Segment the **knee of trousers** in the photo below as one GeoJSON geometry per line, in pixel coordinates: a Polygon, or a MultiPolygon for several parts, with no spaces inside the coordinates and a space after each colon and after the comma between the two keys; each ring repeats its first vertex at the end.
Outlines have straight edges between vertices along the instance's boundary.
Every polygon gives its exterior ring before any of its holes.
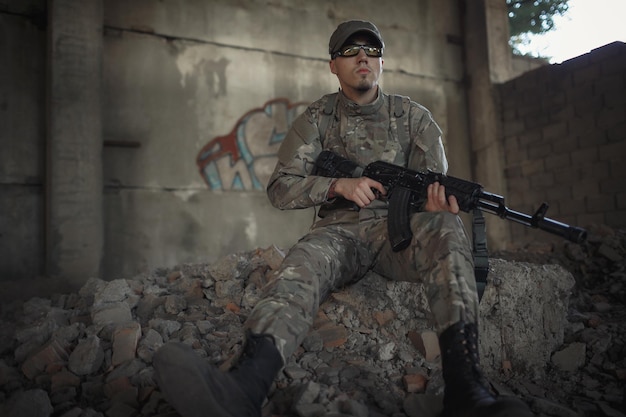
{"type": "Polygon", "coordinates": [[[463,223],[460,217],[456,214],[445,212],[422,212],[415,213],[411,219],[411,227],[413,232],[417,239],[431,239],[435,238],[439,240],[444,240],[452,242],[457,242],[463,244],[469,244],[469,240],[463,223]]]}

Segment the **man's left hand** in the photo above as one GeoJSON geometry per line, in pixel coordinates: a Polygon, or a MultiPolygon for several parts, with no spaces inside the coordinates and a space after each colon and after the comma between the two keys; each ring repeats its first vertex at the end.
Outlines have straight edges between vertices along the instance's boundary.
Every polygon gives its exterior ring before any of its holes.
{"type": "Polygon", "coordinates": [[[427,187],[427,201],[423,211],[431,212],[446,211],[457,215],[459,211],[459,206],[456,197],[452,195],[448,198],[446,198],[445,187],[438,182],[434,182],[427,187]]]}

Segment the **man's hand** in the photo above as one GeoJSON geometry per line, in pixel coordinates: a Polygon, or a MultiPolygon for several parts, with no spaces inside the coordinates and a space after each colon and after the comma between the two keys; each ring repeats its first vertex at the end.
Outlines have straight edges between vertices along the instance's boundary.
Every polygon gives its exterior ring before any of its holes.
{"type": "Polygon", "coordinates": [[[368,205],[377,198],[376,191],[383,195],[388,193],[381,183],[367,177],[360,177],[358,178],[340,178],[336,181],[334,190],[336,194],[355,203],[362,208],[368,205]]]}
{"type": "Polygon", "coordinates": [[[459,208],[456,197],[452,195],[446,200],[445,187],[438,182],[434,182],[427,187],[427,201],[424,210],[428,212],[447,211],[454,214],[458,214],[459,208]]]}

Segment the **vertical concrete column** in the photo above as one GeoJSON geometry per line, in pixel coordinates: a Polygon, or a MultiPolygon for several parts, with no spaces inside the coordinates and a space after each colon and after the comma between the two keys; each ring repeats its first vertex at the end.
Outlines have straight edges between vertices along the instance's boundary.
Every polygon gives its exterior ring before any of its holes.
{"type": "Polygon", "coordinates": [[[48,0],[48,112],[46,192],[46,271],[49,276],[59,277],[72,287],[79,287],[90,277],[99,276],[103,250],[103,198],[101,102],[102,17],[102,0],[48,0]]]}
{"type": "MultiPolygon", "coordinates": [[[[490,192],[502,195],[506,192],[504,155],[500,132],[496,92],[493,84],[508,79],[511,69],[511,54],[508,44],[508,19],[505,2],[501,0],[466,0],[465,30],[466,68],[468,79],[468,104],[470,136],[472,145],[474,178],[490,192]]],[[[486,214],[489,249],[501,249],[508,240],[508,226],[506,222],[486,214]]]]}

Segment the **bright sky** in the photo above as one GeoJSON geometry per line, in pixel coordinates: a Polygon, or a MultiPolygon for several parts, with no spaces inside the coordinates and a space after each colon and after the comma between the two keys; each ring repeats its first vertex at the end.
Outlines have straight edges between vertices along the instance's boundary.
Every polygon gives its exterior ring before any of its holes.
{"type": "Polygon", "coordinates": [[[546,57],[550,57],[550,63],[560,63],[565,60],[587,53],[591,50],[615,41],[626,42],[626,0],[569,0],[569,11],[563,16],[554,16],[555,29],[543,35],[531,37],[530,45],[519,48],[522,52],[546,57]]]}

